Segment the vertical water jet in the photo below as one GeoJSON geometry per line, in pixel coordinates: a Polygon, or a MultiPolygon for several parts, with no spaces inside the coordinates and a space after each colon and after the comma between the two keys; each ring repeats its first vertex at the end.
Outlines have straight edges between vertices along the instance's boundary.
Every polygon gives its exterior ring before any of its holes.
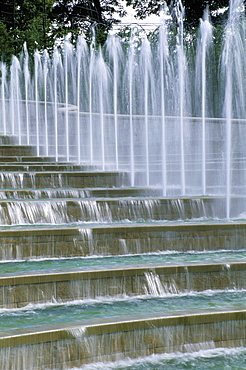
{"type": "Polygon", "coordinates": [[[5,135],[7,134],[6,119],[6,106],[5,108],[6,101],[5,97],[6,79],[7,69],[5,64],[2,61],[1,63],[1,92],[2,118],[3,130],[3,134],[5,135]]]}
{"type": "Polygon", "coordinates": [[[29,88],[30,80],[29,61],[29,57],[27,47],[25,42],[24,47],[24,74],[25,94],[25,101],[26,127],[26,141],[29,146],[30,143],[30,131],[29,112],[29,88]]]}
{"type": "Polygon", "coordinates": [[[43,57],[44,60],[43,63],[43,70],[44,90],[44,126],[45,130],[44,135],[44,139],[45,155],[48,156],[49,147],[48,132],[48,124],[47,105],[47,79],[49,64],[49,56],[47,51],[45,49],[43,57]]]}
{"type": "Polygon", "coordinates": [[[69,93],[70,89],[68,87],[68,82],[69,74],[71,74],[70,70],[70,66],[72,54],[72,45],[67,41],[65,41],[64,46],[64,76],[65,80],[64,84],[65,84],[64,90],[65,96],[65,153],[66,161],[70,162],[69,161],[70,159],[70,155],[69,128],[69,105],[68,107],[69,101],[69,93]]]}
{"type": "Polygon", "coordinates": [[[166,143],[166,118],[165,101],[166,97],[165,90],[165,65],[167,62],[167,58],[169,53],[168,49],[167,32],[167,28],[165,18],[166,12],[165,8],[161,17],[161,25],[159,31],[159,48],[160,70],[161,96],[161,130],[162,136],[161,145],[161,149],[162,156],[161,154],[162,172],[162,191],[164,198],[167,194],[167,161],[166,154],[167,156],[166,150],[167,152],[166,143]]]}
{"type": "Polygon", "coordinates": [[[202,169],[201,167],[202,175],[202,194],[206,194],[206,181],[207,183],[206,174],[206,120],[207,114],[206,110],[207,106],[207,71],[206,73],[207,67],[207,59],[209,56],[209,49],[212,39],[212,27],[209,22],[208,9],[207,7],[203,18],[200,22],[200,36],[198,40],[197,55],[197,74],[198,82],[200,79],[201,89],[201,105],[202,127],[202,169]]]}
{"type": "Polygon", "coordinates": [[[179,112],[180,118],[179,116],[180,124],[180,154],[181,176],[181,195],[185,195],[186,190],[185,167],[185,143],[184,120],[184,115],[185,81],[185,75],[186,61],[184,49],[184,32],[183,25],[184,9],[182,4],[180,0],[179,0],[177,4],[177,18],[178,24],[177,47],[177,59],[178,67],[179,89],[179,112]]]}
{"type": "Polygon", "coordinates": [[[222,55],[222,66],[225,80],[224,111],[226,123],[225,154],[226,190],[225,189],[226,197],[226,219],[230,218],[232,183],[232,179],[233,165],[237,166],[236,160],[233,150],[233,140],[237,139],[236,134],[234,138],[232,134],[237,132],[233,126],[239,125],[233,118],[240,118],[240,111],[237,107],[237,100],[239,99],[243,106],[243,90],[241,89],[242,79],[241,58],[239,58],[242,49],[243,41],[241,32],[242,22],[242,9],[244,9],[244,5],[242,0],[232,0],[230,5],[228,22],[225,31],[225,40],[222,55]]]}
{"type": "Polygon", "coordinates": [[[60,56],[58,51],[56,47],[53,54],[53,79],[54,93],[53,91],[54,99],[54,124],[55,144],[55,158],[56,162],[58,161],[59,157],[58,138],[58,106],[57,87],[57,70],[60,64],[60,56]]]}
{"type": "Polygon", "coordinates": [[[115,157],[115,169],[119,171],[119,143],[118,138],[119,134],[118,109],[118,102],[119,98],[118,95],[118,87],[120,80],[120,64],[123,58],[123,53],[120,40],[117,36],[113,35],[109,35],[107,42],[107,51],[111,60],[113,65],[112,68],[113,90],[113,106],[114,128],[114,135],[115,157]]]}
{"type": "Polygon", "coordinates": [[[40,137],[39,118],[39,78],[40,64],[41,66],[40,59],[40,55],[38,51],[36,51],[34,55],[34,75],[35,83],[34,81],[35,91],[35,95],[34,93],[35,99],[35,105],[36,133],[36,142],[37,154],[39,157],[40,153],[40,137]]]}

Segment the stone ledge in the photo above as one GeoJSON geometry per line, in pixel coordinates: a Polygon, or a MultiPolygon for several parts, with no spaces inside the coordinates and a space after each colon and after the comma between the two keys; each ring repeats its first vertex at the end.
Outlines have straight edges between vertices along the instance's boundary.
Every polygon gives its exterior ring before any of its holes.
{"type": "Polygon", "coordinates": [[[246,310],[231,308],[229,307],[222,310],[220,309],[187,310],[171,312],[133,315],[125,316],[120,320],[117,318],[104,318],[87,320],[80,322],[72,322],[60,324],[54,324],[38,326],[25,329],[14,329],[7,331],[0,331],[0,348],[23,345],[34,343],[57,341],[57,340],[84,337],[92,335],[100,335],[113,333],[130,332],[152,328],[154,330],[161,327],[174,326],[180,325],[185,326],[212,323],[234,321],[239,321],[244,320],[246,325],[246,310]]]}

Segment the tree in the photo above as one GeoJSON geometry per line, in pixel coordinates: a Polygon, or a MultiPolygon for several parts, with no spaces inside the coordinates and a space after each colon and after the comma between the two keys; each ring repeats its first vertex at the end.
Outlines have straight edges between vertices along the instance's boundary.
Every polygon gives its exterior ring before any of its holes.
{"type": "MultiPolygon", "coordinates": [[[[29,52],[32,52],[37,49],[52,49],[56,40],[63,39],[66,35],[70,35],[72,40],[76,40],[78,35],[83,34],[89,39],[92,29],[96,29],[97,39],[97,43],[103,43],[110,28],[119,21],[119,16],[125,15],[125,10],[120,0],[38,0],[34,1],[30,0],[0,0],[0,52],[6,56],[19,53],[26,41],[29,52]]],[[[226,10],[222,15],[215,11],[223,7],[228,10],[229,0],[167,0],[166,2],[169,8],[174,22],[177,21],[175,9],[181,2],[185,9],[185,14],[184,18],[185,26],[189,29],[193,29],[197,27],[207,5],[212,13],[212,23],[222,22],[226,16],[226,10]]],[[[151,14],[159,14],[164,0],[126,0],[127,6],[131,5],[135,9],[137,17],[142,19],[151,14]]]]}
{"type": "Polygon", "coordinates": [[[82,33],[88,36],[92,26],[96,25],[97,29],[97,37],[99,42],[103,42],[109,30],[115,22],[116,23],[120,21],[113,16],[117,14],[123,16],[125,12],[124,8],[119,0],[102,0],[104,1],[94,0],[90,1],[86,0],[68,1],[70,0],[58,0],[55,4],[52,11],[53,23],[55,24],[53,32],[56,37],[60,37],[71,32],[73,38],[77,38],[78,35],[82,33]]]}
{"type": "Polygon", "coordinates": [[[51,8],[53,4],[53,0],[36,0],[35,2],[30,0],[12,0],[4,1],[0,0],[0,28],[5,31],[6,40],[5,44],[0,44],[0,46],[2,53],[7,54],[12,50],[15,54],[19,53],[23,46],[24,42],[27,42],[29,50],[34,50],[37,48],[43,48],[49,46],[53,41],[48,36],[49,25],[48,19],[51,8]]]}
{"type": "Polygon", "coordinates": [[[26,41],[30,53],[37,49],[43,49],[45,48],[52,49],[56,40],[62,39],[69,34],[74,41],[80,33],[89,37],[92,27],[97,29],[97,42],[104,42],[109,29],[120,20],[116,18],[116,14],[124,15],[125,11],[120,0],[42,0],[8,0],[6,1],[0,0],[0,28],[2,37],[0,37],[0,53],[7,55],[13,53],[18,54],[26,41]]]}
{"type": "MultiPolygon", "coordinates": [[[[181,3],[185,10],[184,15],[184,23],[187,29],[195,28],[199,25],[199,21],[202,17],[205,9],[208,6],[211,13],[211,21],[215,24],[220,23],[224,21],[227,15],[230,0],[167,0],[166,2],[168,6],[174,22],[177,22],[175,10],[179,3],[181,3]],[[224,12],[218,12],[219,9],[224,9],[224,12]]],[[[143,19],[152,14],[159,14],[163,4],[163,1],[143,0],[126,0],[127,6],[131,6],[136,10],[136,15],[139,19],[143,19]]]]}

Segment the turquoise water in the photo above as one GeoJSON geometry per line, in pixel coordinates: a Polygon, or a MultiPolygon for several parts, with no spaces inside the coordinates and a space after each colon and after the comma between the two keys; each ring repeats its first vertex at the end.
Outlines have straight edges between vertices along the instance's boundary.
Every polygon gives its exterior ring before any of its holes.
{"type": "Polygon", "coordinates": [[[84,366],[78,369],[89,370],[107,370],[111,369],[124,370],[198,370],[241,370],[246,369],[246,348],[234,348],[232,349],[222,348],[217,349],[201,350],[201,351],[190,353],[180,353],[156,355],[131,360],[129,359],[113,362],[96,363],[84,366]]]}
{"type": "Polygon", "coordinates": [[[52,270],[81,269],[87,269],[100,266],[101,267],[107,267],[125,266],[147,264],[170,264],[181,263],[204,262],[222,263],[224,262],[228,263],[237,261],[246,262],[246,250],[240,251],[226,251],[204,252],[188,252],[184,253],[178,252],[162,252],[151,254],[130,255],[124,256],[115,256],[103,257],[97,256],[91,257],[67,258],[36,260],[9,262],[0,261],[0,273],[16,273],[25,271],[52,270]]]}
{"type": "Polygon", "coordinates": [[[4,330],[38,325],[69,322],[76,321],[83,321],[89,319],[109,317],[122,317],[126,315],[151,314],[156,312],[165,314],[170,311],[211,308],[222,308],[223,310],[227,307],[238,309],[244,309],[246,300],[246,291],[242,290],[221,291],[209,290],[200,293],[194,292],[187,294],[174,295],[170,294],[160,297],[153,297],[149,296],[117,298],[104,297],[99,299],[83,300],[74,301],[63,303],[52,302],[43,304],[32,304],[20,309],[0,309],[0,330],[4,330]]]}

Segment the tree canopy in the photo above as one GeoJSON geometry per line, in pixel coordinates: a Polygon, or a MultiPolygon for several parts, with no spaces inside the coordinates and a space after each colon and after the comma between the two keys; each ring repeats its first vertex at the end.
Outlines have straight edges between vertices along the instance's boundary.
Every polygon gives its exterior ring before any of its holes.
{"type": "Polygon", "coordinates": [[[0,38],[0,50],[6,54],[18,53],[23,46],[24,42],[28,42],[28,47],[33,50],[39,47],[47,47],[50,40],[48,40],[48,30],[49,14],[53,5],[53,0],[36,0],[35,2],[30,0],[10,0],[4,1],[0,0],[0,29],[2,30],[1,34],[5,36],[0,38]]]}
{"type": "MultiPolygon", "coordinates": [[[[80,33],[88,36],[92,27],[97,27],[98,42],[103,43],[110,28],[119,21],[119,16],[123,16],[126,11],[121,0],[36,0],[35,2],[31,0],[0,0],[0,48],[1,54],[10,55],[14,53],[19,53],[25,41],[30,51],[37,49],[52,48],[55,41],[69,35],[75,40],[80,33]]],[[[225,19],[230,0],[165,0],[175,23],[176,14],[175,10],[181,3],[185,10],[184,15],[184,24],[188,29],[197,27],[207,5],[212,15],[211,19],[213,23],[220,23],[225,19]],[[225,12],[218,12],[220,8],[224,8],[225,12]]],[[[163,0],[125,0],[126,5],[134,7],[137,19],[143,19],[152,14],[158,15],[163,5],[163,0]]]]}
{"type": "MultiPolygon", "coordinates": [[[[173,21],[176,22],[176,16],[175,9],[181,4],[184,9],[184,23],[187,29],[196,28],[199,24],[200,19],[202,18],[205,10],[208,7],[211,14],[211,19],[212,23],[217,24],[222,22],[226,19],[229,6],[231,0],[170,0],[166,0],[166,3],[169,8],[170,12],[173,17],[173,21]],[[220,12],[221,8],[225,11],[220,12]]],[[[134,8],[136,12],[136,16],[140,19],[144,19],[148,16],[152,14],[159,14],[161,9],[163,5],[163,1],[143,0],[126,0],[127,5],[130,6],[130,5],[134,8]]]]}
{"type": "Polygon", "coordinates": [[[87,34],[90,27],[96,25],[100,40],[103,41],[108,31],[112,26],[112,25],[120,21],[115,17],[118,13],[121,17],[126,13],[120,1],[118,0],[101,0],[103,1],[95,0],[92,1],[84,0],[71,1],[67,0],[58,0],[54,5],[51,13],[51,17],[53,21],[53,34],[58,37],[67,33],[71,32],[75,37],[82,33],[87,34]]]}
{"type": "Polygon", "coordinates": [[[0,0],[0,26],[2,38],[0,35],[0,51],[9,54],[19,52],[25,42],[27,42],[29,51],[32,50],[52,47],[57,39],[63,38],[68,34],[75,39],[80,34],[87,34],[93,25],[97,28],[97,32],[100,37],[99,41],[103,42],[109,29],[116,23],[119,22],[119,16],[123,16],[126,12],[120,0],[36,0],[35,2],[31,0],[8,0],[6,1],[0,0]]]}

